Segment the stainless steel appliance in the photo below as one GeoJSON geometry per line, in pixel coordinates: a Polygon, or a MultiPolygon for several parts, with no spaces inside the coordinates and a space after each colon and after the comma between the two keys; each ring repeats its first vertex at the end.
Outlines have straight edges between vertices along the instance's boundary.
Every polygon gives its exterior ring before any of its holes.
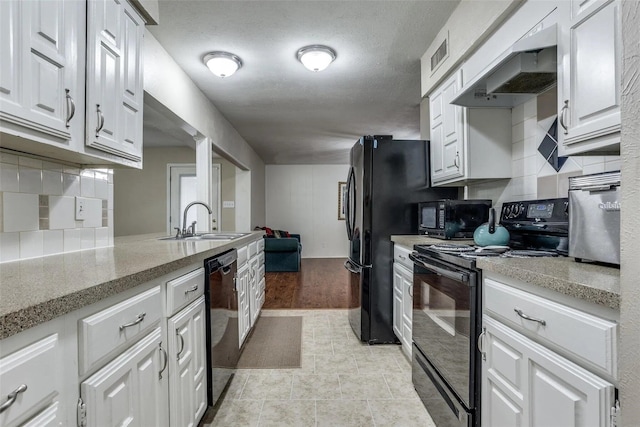
{"type": "Polygon", "coordinates": [[[208,403],[212,406],[216,403],[225,387],[235,372],[240,353],[239,342],[238,315],[238,302],[236,288],[237,258],[237,251],[233,249],[205,261],[209,284],[207,288],[206,298],[209,308],[209,322],[207,322],[207,340],[208,357],[211,363],[208,373],[208,403]]]}
{"type": "Polygon", "coordinates": [[[588,260],[620,265],[620,182],[621,176],[620,171],[616,171],[569,178],[569,255],[575,257],[576,261],[588,260]]]}
{"type": "Polygon", "coordinates": [[[416,245],[410,257],[414,261],[412,338],[413,342],[412,379],[417,392],[438,427],[480,426],[480,377],[481,365],[480,354],[476,346],[481,328],[481,271],[475,266],[478,257],[517,257],[558,256],[566,253],[568,234],[567,199],[548,199],[543,200],[508,202],[503,205],[500,222],[509,230],[511,238],[508,247],[477,247],[469,245],[446,243],[435,245],[416,245]]]}
{"type": "Polygon", "coordinates": [[[489,210],[492,205],[492,200],[444,200],[430,201],[419,203],[418,208],[419,225],[418,230],[419,234],[426,234],[433,237],[445,239],[458,238],[469,238],[473,237],[474,230],[482,224],[488,221],[489,210]]]}
{"type": "Polygon", "coordinates": [[[393,300],[392,261],[393,251],[390,234],[413,234],[417,228],[416,208],[418,202],[446,198],[455,198],[458,191],[454,188],[433,189],[429,187],[429,174],[428,142],[419,140],[393,140],[391,136],[367,136],[361,138],[351,149],[351,166],[348,174],[345,207],[346,226],[349,243],[349,258],[344,265],[350,272],[349,303],[349,318],[351,326],[358,338],[367,343],[389,343],[398,341],[393,332],[393,300]]]}

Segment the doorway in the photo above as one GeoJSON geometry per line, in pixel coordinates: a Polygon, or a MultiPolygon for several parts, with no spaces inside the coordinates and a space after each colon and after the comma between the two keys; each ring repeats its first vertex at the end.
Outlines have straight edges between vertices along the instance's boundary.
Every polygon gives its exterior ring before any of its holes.
{"type": "MultiPolygon", "coordinates": [[[[175,228],[183,229],[182,218],[183,212],[187,205],[197,199],[197,185],[196,168],[195,164],[168,164],[167,183],[167,198],[168,204],[167,209],[168,215],[167,228],[168,234],[174,234],[175,228]]],[[[195,229],[199,232],[216,231],[222,229],[222,224],[220,224],[220,164],[212,164],[211,183],[211,199],[213,202],[211,208],[213,212],[210,216],[211,221],[210,228],[204,224],[197,224],[195,229]]],[[[188,213],[186,222],[187,226],[197,219],[197,209],[204,209],[204,207],[195,205],[188,213]]]]}

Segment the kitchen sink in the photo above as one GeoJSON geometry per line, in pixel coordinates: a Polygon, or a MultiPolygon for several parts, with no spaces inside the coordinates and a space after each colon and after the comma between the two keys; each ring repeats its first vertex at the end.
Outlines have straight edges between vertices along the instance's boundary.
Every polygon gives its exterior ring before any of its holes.
{"type": "Polygon", "coordinates": [[[197,234],[192,236],[184,237],[169,236],[167,237],[159,238],[159,240],[171,240],[184,241],[203,240],[207,240],[226,241],[233,240],[247,235],[251,233],[205,233],[201,234],[197,234]]]}

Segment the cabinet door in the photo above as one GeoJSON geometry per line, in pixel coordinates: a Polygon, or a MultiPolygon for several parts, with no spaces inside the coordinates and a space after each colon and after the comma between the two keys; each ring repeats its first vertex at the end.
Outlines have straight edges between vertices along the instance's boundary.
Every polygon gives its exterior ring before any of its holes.
{"type": "Polygon", "coordinates": [[[561,42],[558,44],[561,76],[558,82],[562,82],[558,97],[559,103],[558,107],[560,124],[559,137],[563,142],[560,155],[576,154],[585,150],[601,149],[613,144],[619,144],[621,89],[621,50],[620,3],[616,1],[575,1],[570,2],[571,12],[561,29],[561,42]],[[577,144],[585,141],[591,141],[591,144],[577,144]]]}
{"type": "Polygon", "coordinates": [[[258,257],[254,256],[249,262],[250,276],[249,302],[250,320],[251,326],[254,325],[259,313],[258,308],[258,300],[259,296],[258,285],[259,281],[258,274],[258,257]]]}
{"type": "Polygon", "coordinates": [[[249,266],[247,262],[237,271],[236,286],[238,297],[238,309],[239,345],[241,347],[251,327],[250,321],[249,302],[249,266]]]}
{"type": "Polygon", "coordinates": [[[462,164],[464,155],[463,138],[463,116],[464,108],[450,103],[455,97],[462,85],[462,77],[461,72],[457,72],[443,85],[443,135],[444,139],[443,148],[443,167],[444,169],[443,178],[451,178],[464,176],[464,169],[462,164]]]}
{"type": "Polygon", "coordinates": [[[206,361],[205,308],[204,295],[193,303],[168,320],[169,347],[168,353],[169,359],[170,426],[192,426],[197,425],[207,406],[206,398],[206,361]]]}
{"type": "Polygon", "coordinates": [[[135,162],[140,162],[142,158],[142,75],[141,53],[144,25],[142,20],[125,0],[97,0],[88,2],[87,45],[87,114],[86,145],[96,149],[135,162]]]}
{"type": "Polygon", "coordinates": [[[463,149],[464,137],[463,130],[464,108],[450,104],[462,85],[462,72],[458,71],[452,75],[430,95],[430,128],[431,132],[430,153],[431,173],[432,181],[437,182],[452,178],[464,176],[463,159],[463,149]]]}
{"type": "Polygon", "coordinates": [[[63,412],[60,403],[62,395],[63,378],[60,368],[63,362],[58,334],[52,334],[0,359],[0,401],[3,405],[11,400],[8,396],[15,396],[15,400],[0,413],[0,425],[5,426],[23,425],[26,419],[32,418],[28,425],[51,425],[55,423],[63,424],[63,412]]]}
{"type": "Polygon", "coordinates": [[[2,103],[0,117],[4,122],[2,129],[20,136],[35,137],[41,141],[74,148],[83,139],[83,124],[84,88],[82,82],[84,74],[79,72],[79,67],[85,67],[80,61],[84,56],[84,20],[84,4],[80,2],[34,0],[30,1],[3,1],[0,5],[0,45],[3,57],[0,73],[0,99],[2,103]]]}
{"type": "Polygon", "coordinates": [[[485,315],[483,321],[485,327],[484,348],[486,359],[483,363],[482,378],[483,397],[482,404],[483,425],[500,426],[529,426],[533,427],[554,426],[610,426],[608,411],[613,402],[614,386],[564,358],[485,315]]]}
{"type": "Polygon", "coordinates": [[[393,329],[398,339],[402,340],[403,333],[402,324],[403,309],[402,296],[402,291],[403,279],[399,264],[394,262],[393,267],[393,329]]]}
{"type": "Polygon", "coordinates": [[[81,397],[86,407],[87,427],[119,426],[126,425],[149,426],[167,426],[168,416],[167,412],[166,391],[167,383],[165,374],[161,379],[159,374],[162,370],[164,361],[161,355],[161,331],[159,327],[81,384],[81,397]]]}

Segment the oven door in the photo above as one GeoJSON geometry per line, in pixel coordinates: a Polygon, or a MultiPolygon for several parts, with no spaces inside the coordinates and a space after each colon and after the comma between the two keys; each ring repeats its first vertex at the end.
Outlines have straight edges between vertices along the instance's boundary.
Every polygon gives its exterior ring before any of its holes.
{"type": "Polygon", "coordinates": [[[479,297],[476,284],[477,274],[473,271],[461,269],[424,256],[411,254],[410,257],[414,262],[413,299],[413,315],[412,336],[414,344],[426,358],[434,369],[449,387],[465,407],[473,411],[476,406],[476,392],[479,379],[478,359],[475,345],[479,327],[478,323],[479,297]]]}

